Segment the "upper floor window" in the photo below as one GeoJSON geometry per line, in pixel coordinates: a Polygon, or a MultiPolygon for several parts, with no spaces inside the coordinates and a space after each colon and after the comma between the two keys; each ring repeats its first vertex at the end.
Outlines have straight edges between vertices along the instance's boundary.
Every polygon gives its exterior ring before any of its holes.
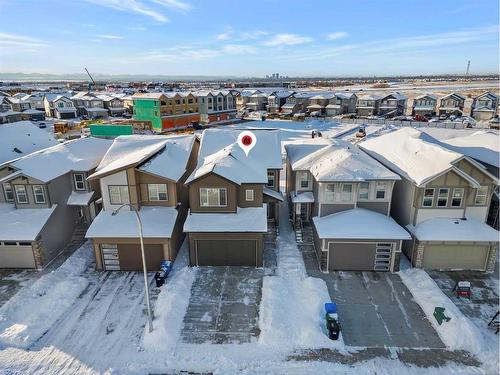
{"type": "Polygon", "coordinates": [[[254,201],[254,190],[252,189],[246,189],[245,192],[245,197],[246,201],[254,201]]]}
{"type": "Polygon", "coordinates": [[[275,186],[275,176],[274,172],[268,172],[267,175],[267,187],[271,187],[271,188],[275,186]]]}
{"type": "Polygon", "coordinates": [[[434,199],[434,189],[432,188],[427,188],[429,189],[424,189],[424,194],[422,204],[422,206],[427,207],[432,207],[434,199]]]}
{"type": "Polygon", "coordinates": [[[167,185],[165,184],[148,184],[148,196],[150,201],[168,201],[167,185]]]}
{"type": "Polygon", "coordinates": [[[204,207],[223,207],[227,206],[227,188],[200,188],[200,205],[204,207]]]}
{"type": "Polygon", "coordinates": [[[301,188],[305,189],[309,188],[309,176],[308,172],[299,172],[300,189],[301,188]]]}
{"type": "Polygon", "coordinates": [[[74,179],[75,189],[79,191],[86,190],[85,181],[85,177],[83,173],[75,173],[73,176],[74,179]]]}
{"type": "Polygon", "coordinates": [[[440,207],[446,207],[448,204],[449,189],[447,188],[440,188],[438,191],[437,206],[440,207]]]}
{"type": "Polygon", "coordinates": [[[57,105],[57,107],[61,108],[64,107],[64,102],[58,102],[57,105]]]}
{"type": "Polygon", "coordinates": [[[335,184],[331,183],[325,185],[324,197],[324,201],[327,202],[334,202],[335,196],[335,184]]]}
{"type": "Polygon", "coordinates": [[[368,200],[369,198],[369,182],[361,182],[359,185],[359,186],[358,198],[361,200],[368,200]]]}
{"type": "Polygon", "coordinates": [[[342,184],[342,193],[341,198],[342,196],[342,201],[347,202],[352,201],[352,195],[353,185],[351,184],[342,184]]]}
{"type": "Polygon", "coordinates": [[[33,185],[33,189],[34,199],[36,204],[45,204],[46,202],[44,190],[44,187],[41,185],[33,185]]]}
{"type": "Polygon", "coordinates": [[[15,190],[17,202],[22,204],[26,204],[28,203],[28,199],[26,189],[27,188],[23,185],[16,185],[15,188],[15,190]]]}
{"type": "Polygon", "coordinates": [[[179,99],[175,100],[175,103],[178,105],[181,103],[179,99]]]}
{"type": "Polygon", "coordinates": [[[488,187],[486,186],[481,186],[477,189],[476,193],[475,202],[476,205],[486,205],[487,196],[488,192],[488,187]]]}
{"type": "Polygon", "coordinates": [[[4,194],[6,202],[13,202],[14,200],[14,196],[13,192],[12,185],[5,183],[3,186],[4,194]]]}
{"type": "Polygon", "coordinates": [[[125,204],[130,203],[129,199],[129,195],[128,186],[124,185],[109,185],[108,187],[110,200],[110,204],[116,205],[119,204],[125,204]]]}
{"type": "Polygon", "coordinates": [[[452,207],[461,207],[464,194],[464,189],[462,188],[456,188],[453,190],[453,194],[451,204],[452,207]]]}
{"type": "Polygon", "coordinates": [[[376,186],[376,199],[385,199],[386,197],[387,187],[387,183],[385,182],[378,182],[376,186]]]}

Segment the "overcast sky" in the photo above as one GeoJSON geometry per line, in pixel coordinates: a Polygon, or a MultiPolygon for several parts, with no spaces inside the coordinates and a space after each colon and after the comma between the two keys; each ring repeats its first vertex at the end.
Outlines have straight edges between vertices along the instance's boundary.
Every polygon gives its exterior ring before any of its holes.
{"type": "Polygon", "coordinates": [[[436,73],[463,73],[470,58],[472,73],[498,73],[499,39],[498,0],[314,0],[257,0],[253,1],[231,0],[0,0],[0,72],[82,73],[85,66],[93,73],[112,74],[216,75],[261,76],[277,72],[283,75],[322,76],[419,74],[436,73]]]}

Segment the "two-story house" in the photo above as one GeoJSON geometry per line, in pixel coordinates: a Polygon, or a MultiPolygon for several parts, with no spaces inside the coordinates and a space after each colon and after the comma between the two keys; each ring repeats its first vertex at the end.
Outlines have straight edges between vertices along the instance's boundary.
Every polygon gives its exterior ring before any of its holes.
{"type": "Polygon", "coordinates": [[[283,199],[279,190],[280,171],[282,167],[279,132],[275,130],[252,130],[256,138],[256,143],[247,156],[237,143],[238,136],[244,130],[234,129],[212,129],[204,130],[201,141],[197,167],[186,182],[189,189],[190,210],[184,226],[184,231],[188,234],[191,266],[255,266],[259,267],[263,265],[263,235],[268,231],[268,220],[279,220],[279,204],[283,199]]]}
{"type": "Polygon", "coordinates": [[[295,93],[291,91],[281,90],[279,91],[275,91],[271,93],[268,97],[268,99],[267,110],[269,114],[276,114],[280,112],[282,107],[286,102],[286,99],[291,95],[295,93]]]}
{"type": "Polygon", "coordinates": [[[45,110],[44,101],[44,93],[32,93],[22,97],[23,100],[29,102],[30,104],[30,108],[33,109],[44,111],[45,110]]]}
{"type": "Polygon", "coordinates": [[[104,104],[103,100],[96,95],[87,91],[82,91],[74,95],[70,98],[73,102],[79,116],[85,115],[92,119],[97,118],[107,118],[109,114],[108,109],[104,108],[104,104]]]}
{"type": "Polygon", "coordinates": [[[356,111],[357,95],[353,93],[336,93],[329,101],[325,108],[326,112],[326,116],[336,116],[342,114],[355,113],[356,111]]]}
{"type": "Polygon", "coordinates": [[[76,118],[77,114],[77,111],[72,101],[68,96],[61,94],[54,94],[45,94],[44,99],[44,104],[46,116],[61,119],[67,119],[76,118]]]}
{"type": "Polygon", "coordinates": [[[236,106],[237,112],[244,111],[248,108],[246,108],[248,102],[249,102],[251,96],[255,94],[262,93],[262,91],[255,89],[246,89],[239,92],[236,96],[236,106]]]}
{"type": "Polygon", "coordinates": [[[309,115],[323,116],[326,112],[326,107],[331,99],[335,97],[335,94],[331,93],[324,93],[326,94],[321,94],[310,97],[309,101],[309,105],[307,107],[307,111],[309,115]]]}
{"type": "Polygon", "coordinates": [[[31,108],[31,106],[30,102],[19,97],[11,96],[7,97],[5,97],[5,99],[10,105],[10,110],[18,112],[22,112],[31,108]]]}
{"type": "Polygon", "coordinates": [[[285,104],[282,106],[280,116],[285,117],[290,117],[296,114],[301,113],[305,114],[307,111],[307,106],[309,105],[309,101],[311,97],[315,96],[314,94],[305,92],[297,92],[287,97],[285,104]]]}
{"type": "Polygon", "coordinates": [[[498,97],[495,93],[491,92],[486,92],[474,98],[471,108],[471,116],[475,119],[479,121],[485,121],[489,120],[497,114],[498,107],[499,103],[498,97]]]}
{"type": "Polygon", "coordinates": [[[429,269],[443,269],[454,270],[458,269],[492,271],[494,267],[497,253],[499,233],[485,223],[492,195],[498,180],[484,166],[473,159],[460,153],[445,148],[429,140],[429,136],[415,129],[405,128],[362,142],[360,147],[389,168],[401,176],[394,189],[391,214],[399,224],[405,226],[412,234],[413,240],[404,242],[403,250],[414,266],[429,269]]]}
{"type": "Polygon", "coordinates": [[[124,103],[122,97],[119,97],[114,95],[101,94],[96,96],[103,101],[104,108],[107,110],[112,117],[119,116],[123,115],[127,110],[124,105],[124,103]]]}
{"type": "Polygon", "coordinates": [[[461,116],[463,113],[465,102],[465,97],[457,93],[450,93],[440,99],[439,115],[447,115],[445,116],[456,115],[461,116]]]}
{"type": "Polygon", "coordinates": [[[382,97],[378,95],[370,94],[361,94],[357,96],[356,111],[356,115],[365,117],[377,115],[379,111],[379,108],[382,97]]]}
{"type": "Polygon", "coordinates": [[[395,92],[384,96],[381,98],[380,103],[378,110],[378,115],[383,116],[388,118],[398,116],[404,115],[406,110],[407,97],[403,95],[398,92],[395,92]]]}
{"type": "Polygon", "coordinates": [[[133,135],[117,137],[97,168],[95,173],[89,176],[88,180],[98,182],[102,193],[102,202],[103,208],[86,233],[86,237],[92,239],[96,261],[96,269],[101,270],[142,270],[140,239],[137,217],[129,204],[137,209],[142,225],[146,262],[148,270],[158,270],[162,260],[174,260],[184,238],[182,229],[188,208],[188,197],[184,182],[195,166],[198,142],[194,136],[159,136],[133,135]]]}
{"type": "Polygon", "coordinates": [[[97,201],[100,196],[99,186],[87,183],[86,176],[93,171],[111,144],[109,140],[89,137],[66,142],[38,151],[2,165],[0,171],[0,268],[42,268],[58,255],[71,240],[75,230],[81,230],[91,223],[99,208],[97,201]]]}
{"type": "Polygon", "coordinates": [[[194,93],[198,101],[198,108],[200,115],[200,122],[203,124],[207,124],[220,121],[225,121],[234,118],[236,114],[236,97],[232,91],[226,90],[222,90],[214,91],[205,90],[203,91],[199,91],[194,93]]]}
{"type": "Polygon", "coordinates": [[[312,225],[315,247],[321,270],[355,270],[398,271],[402,240],[410,240],[410,235],[389,216],[393,186],[400,177],[348,142],[336,140],[312,141],[286,145],[287,161],[286,165],[287,187],[291,210],[291,217],[295,228],[312,225]]]}
{"type": "Polygon", "coordinates": [[[415,97],[413,100],[412,109],[412,116],[420,116],[430,118],[436,115],[437,99],[434,95],[429,94],[426,94],[415,97]]]}
{"type": "Polygon", "coordinates": [[[262,92],[258,92],[251,95],[248,99],[247,104],[246,102],[246,107],[248,111],[265,111],[267,107],[268,101],[268,96],[267,94],[262,92]]]}

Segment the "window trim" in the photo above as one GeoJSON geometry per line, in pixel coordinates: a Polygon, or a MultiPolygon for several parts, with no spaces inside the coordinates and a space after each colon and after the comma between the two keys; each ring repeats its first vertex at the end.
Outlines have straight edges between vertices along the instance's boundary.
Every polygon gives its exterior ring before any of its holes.
{"type": "Polygon", "coordinates": [[[245,189],[245,200],[248,201],[253,201],[255,200],[255,196],[254,191],[253,189],[245,189]],[[249,199],[249,192],[251,196],[249,199]]]}
{"type": "Polygon", "coordinates": [[[358,200],[362,200],[364,201],[369,200],[370,196],[370,182],[364,181],[362,182],[360,182],[358,186],[358,200]],[[361,194],[362,190],[366,190],[366,199],[365,197],[361,197],[361,194]],[[364,183],[365,184],[367,185],[366,189],[361,187],[364,183]]]}
{"type": "Polygon", "coordinates": [[[29,204],[29,201],[27,193],[26,185],[15,185],[14,189],[15,191],[16,203],[21,204],[29,204]],[[24,201],[19,200],[19,197],[18,188],[21,189],[21,187],[24,191],[24,195],[26,199],[26,201],[22,202],[24,201]]]}
{"type": "Polygon", "coordinates": [[[341,192],[341,201],[344,202],[352,202],[353,200],[353,184],[351,183],[342,183],[341,192]],[[350,186],[351,188],[351,189],[349,193],[349,198],[348,200],[344,199],[344,194],[346,194],[345,190],[344,192],[344,187],[346,186],[350,186]]]}
{"type": "Polygon", "coordinates": [[[377,181],[375,188],[375,199],[378,200],[386,200],[387,198],[388,187],[388,183],[386,182],[377,181]],[[384,197],[379,199],[378,194],[380,192],[383,191],[384,193],[384,197]],[[379,188],[379,186],[383,186],[383,190],[379,188]]]}
{"type": "Polygon", "coordinates": [[[325,186],[323,194],[324,196],[323,201],[326,203],[334,203],[335,201],[335,193],[336,195],[335,183],[326,183],[325,186]],[[330,185],[334,188],[330,191],[328,191],[328,185],[330,185]],[[328,194],[331,194],[332,199],[330,200],[327,199],[328,194]]]}
{"type": "Polygon", "coordinates": [[[147,184],[148,200],[148,201],[157,202],[164,202],[169,200],[168,192],[168,188],[167,184],[147,184]],[[156,197],[152,197],[151,194],[150,188],[154,188],[155,189],[156,197]],[[165,190],[164,192],[160,192],[159,186],[165,186],[165,190]],[[160,194],[165,194],[165,199],[160,199],[160,194]]]}
{"type": "Polygon", "coordinates": [[[43,185],[34,185],[32,186],[34,199],[35,204],[44,204],[48,203],[46,201],[45,189],[43,185]],[[40,188],[41,190],[41,194],[43,197],[43,201],[38,201],[37,199],[37,195],[35,192],[35,188],[40,188]]]}
{"type": "Polygon", "coordinates": [[[464,188],[454,188],[453,191],[451,199],[451,207],[454,208],[458,208],[462,207],[465,190],[464,188]],[[457,191],[461,191],[461,197],[459,198],[455,197],[455,192],[457,191]],[[458,205],[454,205],[453,201],[456,199],[460,199],[460,204],[458,205]]]}
{"type": "Polygon", "coordinates": [[[10,183],[5,183],[1,185],[3,186],[3,188],[5,201],[9,203],[15,202],[15,195],[13,187],[10,183]],[[7,190],[9,190],[12,198],[9,199],[7,195],[7,190]]]}
{"type": "Polygon", "coordinates": [[[436,207],[448,207],[449,196],[450,190],[449,188],[439,188],[436,202],[436,207]],[[446,198],[444,198],[440,197],[441,192],[442,190],[446,190],[446,198]],[[445,205],[441,205],[439,204],[440,200],[444,200],[443,199],[445,200],[445,205]]]}
{"type": "Polygon", "coordinates": [[[121,205],[130,203],[130,193],[128,189],[128,185],[108,185],[108,193],[110,205],[121,205]],[[120,198],[120,202],[118,203],[114,203],[112,199],[111,188],[115,188],[114,187],[122,188],[126,188],[127,190],[127,202],[124,202],[121,189],[119,190],[120,198]]]}
{"type": "Polygon", "coordinates": [[[227,188],[223,187],[200,187],[199,192],[200,203],[200,207],[227,207],[228,200],[227,193],[227,188]],[[217,190],[218,192],[218,205],[210,205],[209,202],[208,194],[208,190],[217,190]],[[202,193],[203,189],[207,191],[207,204],[203,204],[202,197],[202,193]],[[225,191],[225,195],[226,201],[224,205],[221,204],[221,191],[225,191]]]}
{"type": "Polygon", "coordinates": [[[310,183],[309,172],[305,171],[299,171],[299,183],[300,189],[309,189],[310,187],[310,183]],[[306,178],[307,184],[307,186],[303,186],[302,183],[305,182],[305,181],[301,178],[305,176],[307,179],[306,178]]]}
{"type": "Polygon", "coordinates": [[[75,189],[77,191],[84,191],[86,190],[85,177],[84,173],[73,173],[73,177],[75,189]],[[79,176],[81,176],[83,181],[77,181],[76,177],[79,176]],[[80,182],[83,184],[83,188],[78,188],[78,183],[80,182]]]}
{"type": "Polygon", "coordinates": [[[268,170],[267,175],[267,182],[266,187],[273,188],[275,187],[275,183],[276,177],[274,172],[269,172],[268,170]],[[269,184],[269,182],[272,178],[272,185],[269,184]]]}
{"type": "Polygon", "coordinates": [[[481,186],[475,190],[477,191],[476,192],[474,200],[474,205],[479,206],[483,206],[487,205],[487,199],[489,191],[489,190],[488,186],[481,186]],[[485,200],[484,201],[483,203],[478,203],[478,197],[480,197],[485,200]],[[480,194],[479,194],[481,189],[485,189],[485,192],[480,194]]]}
{"type": "Polygon", "coordinates": [[[422,200],[422,207],[433,207],[434,205],[435,192],[435,188],[424,188],[422,200]],[[427,190],[432,190],[432,197],[426,197],[425,193],[426,191],[427,190]],[[431,204],[429,205],[425,205],[424,203],[426,199],[431,199],[431,204]]]}

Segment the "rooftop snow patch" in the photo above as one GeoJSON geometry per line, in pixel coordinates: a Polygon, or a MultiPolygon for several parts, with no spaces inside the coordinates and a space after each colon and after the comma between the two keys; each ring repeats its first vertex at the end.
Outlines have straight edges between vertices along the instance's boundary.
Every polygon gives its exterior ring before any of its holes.
{"type": "Polygon", "coordinates": [[[0,240],[5,241],[34,241],[58,205],[54,205],[50,208],[26,209],[16,209],[13,204],[1,203],[0,206],[0,240]]]}
{"type": "MultiPolygon", "coordinates": [[[[112,237],[133,238],[139,238],[139,231],[136,213],[123,207],[114,217],[111,211],[101,211],[93,221],[86,234],[86,238],[108,238],[112,237]]],[[[143,227],[143,238],[170,238],[172,234],[178,213],[174,207],[142,207],[139,212],[143,227]]]]}
{"type": "Polygon", "coordinates": [[[429,141],[429,136],[417,130],[410,128],[402,128],[402,129],[392,132],[361,142],[360,147],[381,162],[405,178],[412,181],[419,186],[436,176],[446,171],[451,168],[453,163],[460,159],[463,155],[453,151],[444,148],[429,141]]]}
{"type": "Polygon", "coordinates": [[[373,211],[360,208],[348,210],[322,217],[313,217],[313,221],[319,238],[351,239],[376,239],[399,240],[410,240],[411,237],[407,231],[400,226],[390,217],[373,211]]]}
{"type": "Polygon", "coordinates": [[[4,124],[0,126],[0,164],[10,161],[39,150],[59,144],[57,140],[48,132],[40,128],[29,121],[20,121],[18,122],[4,124]],[[21,153],[14,151],[15,149],[19,150],[21,153]]]}
{"type": "Polygon", "coordinates": [[[93,191],[87,192],[81,192],[73,191],[67,201],[67,205],[72,206],[87,206],[92,198],[94,194],[94,192],[93,191]]]}
{"type": "Polygon", "coordinates": [[[464,220],[459,218],[434,218],[423,221],[416,226],[408,226],[409,229],[419,241],[461,241],[494,242],[498,242],[499,238],[499,232],[486,224],[472,218],[468,218],[464,220]]]}
{"type": "Polygon", "coordinates": [[[278,191],[265,187],[263,189],[263,194],[283,202],[284,200],[282,193],[278,191]]]}
{"type": "Polygon", "coordinates": [[[263,207],[256,207],[242,208],[238,207],[236,213],[189,213],[184,224],[184,231],[187,232],[267,232],[267,208],[265,204],[263,207]]]}
{"type": "Polygon", "coordinates": [[[43,182],[48,182],[60,176],[72,171],[89,171],[95,168],[99,163],[102,157],[108,149],[111,144],[111,140],[91,137],[87,137],[65,142],[31,154],[14,161],[10,165],[17,169],[22,170],[23,174],[34,178],[43,182]]]}
{"type": "Polygon", "coordinates": [[[292,144],[285,146],[286,150],[291,153],[292,170],[308,170],[319,182],[336,181],[362,181],[379,179],[390,180],[400,180],[399,176],[388,169],[379,162],[360,150],[356,146],[344,141],[336,140],[331,143],[317,150],[309,145],[292,144]]]}
{"type": "Polygon", "coordinates": [[[293,191],[289,193],[292,201],[292,203],[312,203],[315,201],[314,197],[313,192],[308,191],[304,192],[297,192],[293,191]]]}

